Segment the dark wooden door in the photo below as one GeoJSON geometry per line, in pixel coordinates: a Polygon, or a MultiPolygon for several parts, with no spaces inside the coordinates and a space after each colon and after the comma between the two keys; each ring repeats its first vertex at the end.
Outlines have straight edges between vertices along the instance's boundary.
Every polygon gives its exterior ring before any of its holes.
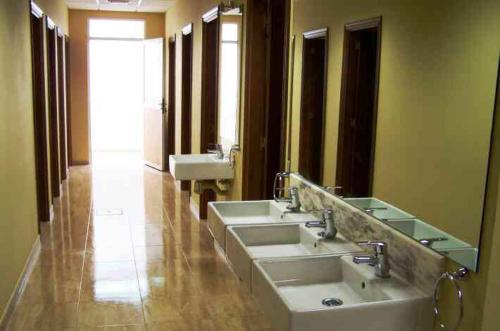
{"type": "Polygon", "coordinates": [[[59,139],[60,161],[61,180],[65,180],[67,177],[67,171],[68,167],[67,160],[67,137],[66,122],[67,124],[66,115],[66,87],[65,80],[66,76],[65,53],[65,44],[63,35],[57,35],[57,55],[58,77],[58,100],[59,122],[59,139]]]}
{"type": "Polygon", "coordinates": [[[44,36],[44,29],[43,18],[41,15],[31,14],[32,60],[33,99],[34,125],[35,161],[36,179],[37,197],[38,219],[39,222],[45,222],[50,221],[50,211],[51,199],[49,195],[49,178],[47,140],[47,124],[46,120],[45,87],[44,36]]]}
{"type": "Polygon", "coordinates": [[[310,38],[305,36],[303,40],[303,57],[302,82],[299,151],[299,171],[301,175],[315,183],[322,184],[323,160],[325,99],[326,87],[325,85],[326,79],[327,48],[326,35],[322,35],[310,38]]]}
{"type": "Polygon", "coordinates": [[[346,29],[344,47],[344,62],[342,88],[342,97],[339,130],[339,146],[337,164],[336,186],[341,186],[344,195],[350,197],[360,197],[371,196],[374,155],[376,121],[378,72],[379,46],[379,25],[354,30],[346,29]]]}
{"type": "Polygon", "coordinates": [[[268,79],[266,117],[266,138],[264,184],[264,194],[261,198],[270,199],[274,196],[273,187],[275,174],[284,170],[286,118],[287,75],[288,69],[287,54],[288,46],[288,1],[280,1],[272,0],[267,2],[268,8],[268,29],[267,33],[268,53],[268,66],[267,75],[268,79]]]}
{"type": "Polygon", "coordinates": [[[244,117],[251,120],[244,121],[243,134],[243,180],[242,199],[247,200],[265,199],[272,197],[272,185],[276,172],[284,170],[286,99],[287,94],[288,40],[290,2],[283,0],[257,0],[249,2],[246,11],[246,51],[245,98],[244,117]]]}
{"type": "Polygon", "coordinates": [[[57,69],[56,28],[47,27],[46,31],[47,35],[47,56],[48,78],[49,130],[50,160],[50,173],[52,198],[60,196],[60,188],[61,178],[60,174],[59,129],[58,98],[57,69]]]}
{"type": "MultiPolygon", "coordinates": [[[[217,138],[218,90],[219,48],[219,20],[218,17],[207,22],[203,22],[202,59],[202,88],[201,130],[201,153],[206,153],[212,144],[217,143],[218,137],[217,138]]],[[[200,219],[206,219],[207,215],[207,206],[208,202],[216,200],[216,194],[211,190],[205,190],[200,197],[200,219]]]]}
{"type": "Polygon", "coordinates": [[[166,136],[167,140],[165,144],[166,148],[166,158],[165,163],[167,171],[169,171],[169,155],[175,155],[175,111],[176,103],[175,90],[176,82],[175,78],[176,72],[176,41],[175,37],[170,38],[168,42],[168,96],[167,115],[166,136]]]}
{"type": "MultiPolygon", "coordinates": [[[[182,76],[181,87],[182,89],[181,100],[181,154],[190,154],[191,152],[192,105],[192,31],[182,35],[182,76]]],[[[181,189],[190,192],[191,186],[191,181],[181,181],[181,189]]]]}

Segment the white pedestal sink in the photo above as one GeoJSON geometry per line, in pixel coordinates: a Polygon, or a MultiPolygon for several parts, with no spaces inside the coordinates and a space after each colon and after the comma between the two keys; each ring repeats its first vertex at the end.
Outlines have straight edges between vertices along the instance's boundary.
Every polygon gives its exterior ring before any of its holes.
{"type": "Polygon", "coordinates": [[[226,235],[226,254],[235,272],[246,285],[251,289],[252,263],[253,259],[302,256],[328,254],[346,254],[362,252],[361,248],[355,244],[347,240],[340,234],[333,240],[325,240],[318,233],[324,230],[320,228],[307,228],[303,222],[298,224],[282,224],[262,225],[240,226],[229,226],[226,235]]]}
{"type": "Polygon", "coordinates": [[[226,244],[226,227],[232,225],[245,225],[260,224],[283,223],[296,223],[316,220],[311,214],[301,213],[284,213],[287,209],[287,202],[282,202],[278,203],[273,200],[263,200],[259,201],[239,201],[209,202],[208,215],[207,219],[209,228],[215,239],[225,252],[226,244]]]}
{"type": "Polygon", "coordinates": [[[180,155],[169,155],[169,164],[170,172],[176,180],[212,180],[233,179],[234,175],[234,170],[231,166],[228,158],[218,159],[215,154],[184,154],[180,155]]]}
{"type": "Polygon", "coordinates": [[[374,330],[395,331],[425,331],[432,330],[432,299],[394,275],[390,278],[384,279],[375,277],[373,268],[367,265],[355,265],[351,256],[317,256],[310,257],[267,260],[254,260],[252,283],[252,292],[278,331],[302,331],[306,330],[323,331],[370,331],[374,330]],[[335,305],[329,307],[323,303],[327,300],[335,305]]]}

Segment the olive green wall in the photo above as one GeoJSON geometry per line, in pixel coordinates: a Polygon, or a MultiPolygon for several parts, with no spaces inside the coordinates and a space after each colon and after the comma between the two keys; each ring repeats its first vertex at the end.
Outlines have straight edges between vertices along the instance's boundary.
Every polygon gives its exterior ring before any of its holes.
{"type": "Polygon", "coordinates": [[[373,196],[386,200],[474,245],[478,245],[479,223],[481,218],[492,115],[500,38],[500,6],[498,1],[490,0],[474,1],[437,1],[428,0],[415,2],[387,0],[381,1],[358,0],[349,2],[325,0],[304,1],[298,0],[294,2],[293,32],[296,36],[293,101],[292,165],[297,170],[298,162],[302,32],[328,26],[329,34],[324,164],[324,185],[335,186],[344,24],[362,19],[382,16],[381,52],[379,94],[374,173],[373,196]]]}
{"type": "Polygon", "coordinates": [[[0,220],[0,268],[1,272],[0,291],[0,316],[4,315],[6,306],[16,286],[28,256],[37,237],[36,191],[35,180],[33,119],[30,26],[28,1],[10,0],[2,0],[0,4],[0,71],[2,78],[0,82],[0,156],[0,209],[2,213],[0,220]]]}
{"type": "MultiPolygon", "coordinates": [[[[165,35],[167,39],[175,35],[176,39],[176,103],[175,111],[176,116],[176,153],[180,155],[181,147],[181,78],[182,72],[181,68],[182,42],[182,28],[188,24],[193,22],[193,60],[192,83],[192,114],[191,151],[194,154],[201,152],[201,143],[200,139],[201,131],[201,83],[202,51],[202,15],[220,4],[219,0],[195,0],[191,1],[178,1],[166,11],[165,18],[166,26],[165,35]]],[[[217,200],[241,200],[241,177],[242,173],[241,158],[242,151],[236,155],[235,177],[226,195],[218,195],[217,200]]],[[[199,195],[192,192],[193,201],[198,204],[199,202],[199,195]]],[[[240,129],[243,124],[243,109],[240,109],[240,129]]],[[[240,100],[244,99],[242,87],[240,100]]],[[[168,97],[168,81],[167,79],[166,94],[168,97]]],[[[243,138],[240,132],[239,142],[241,142],[243,138]]],[[[168,65],[165,72],[168,78],[168,65]]],[[[167,64],[169,55],[167,46],[167,64]]],[[[244,45],[245,37],[243,37],[242,45],[244,45]]],[[[242,54],[244,54],[244,46],[243,47],[242,54]]],[[[241,76],[244,77],[244,71],[241,76]]],[[[244,55],[242,60],[244,63],[244,55]]]]}

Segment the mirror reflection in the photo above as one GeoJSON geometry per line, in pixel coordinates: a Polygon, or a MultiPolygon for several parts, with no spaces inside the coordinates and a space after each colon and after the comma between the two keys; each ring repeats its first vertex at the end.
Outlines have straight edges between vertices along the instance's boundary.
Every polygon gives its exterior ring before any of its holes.
{"type": "Polygon", "coordinates": [[[451,2],[441,4],[426,2],[417,4],[392,1],[378,2],[375,13],[365,1],[348,2],[321,0],[294,0],[290,28],[296,45],[291,50],[292,99],[289,109],[291,113],[291,156],[292,171],[297,171],[306,178],[322,186],[341,187],[337,192],[349,202],[424,244],[447,254],[462,257],[472,255],[472,262],[462,262],[475,266],[475,253],[479,244],[489,157],[498,62],[498,47],[496,31],[492,20],[486,20],[487,9],[451,2]],[[424,14],[433,11],[433,16],[424,14]]]}
{"type": "Polygon", "coordinates": [[[238,132],[240,92],[241,45],[242,33],[242,12],[240,8],[227,8],[222,5],[220,19],[219,58],[219,89],[218,112],[218,138],[220,143],[225,147],[229,147],[238,143],[238,132]]]}

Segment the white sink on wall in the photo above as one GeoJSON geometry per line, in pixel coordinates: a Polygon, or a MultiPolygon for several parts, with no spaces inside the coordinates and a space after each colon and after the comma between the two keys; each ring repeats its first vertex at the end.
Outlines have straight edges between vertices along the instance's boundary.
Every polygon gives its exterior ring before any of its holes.
{"type": "Polygon", "coordinates": [[[251,287],[251,279],[252,261],[255,259],[306,256],[328,254],[349,254],[363,251],[360,247],[344,238],[341,234],[337,234],[336,238],[332,240],[324,240],[319,233],[324,230],[320,228],[307,228],[303,222],[296,224],[281,224],[261,225],[239,226],[229,226],[226,235],[226,255],[238,277],[249,287],[251,287]]]}
{"type": "Polygon", "coordinates": [[[226,227],[232,225],[250,225],[280,223],[296,223],[317,220],[313,215],[306,213],[287,213],[287,202],[277,202],[273,200],[262,200],[260,201],[239,201],[209,202],[207,222],[208,220],[208,226],[218,244],[219,244],[225,252],[226,242],[226,227]]]}
{"type": "Polygon", "coordinates": [[[373,266],[353,264],[351,256],[317,256],[269,260],[254,260],[252,275],[252,293],[257,299],[277,330],[290,331],[312,330],[317,331],[370,331],[374,330],[395,331],[431,331],[433,323],[431,298],[425,295],[393,274],[391,278],[383,279],[375,276],[373,266]],[[339,299],[343,302],[338,306],[325,306],[322,301],[329,298],[339,299]]]}
{"type": "Polygon", "coordinates": [[[215,154],[184,154],[180,155],[169,155],[169,164],[170,172],[176,180],[213,180],[234,179],[234,170],[231,166],[230,162],[228,158],[218,159],[215,154]]]}

